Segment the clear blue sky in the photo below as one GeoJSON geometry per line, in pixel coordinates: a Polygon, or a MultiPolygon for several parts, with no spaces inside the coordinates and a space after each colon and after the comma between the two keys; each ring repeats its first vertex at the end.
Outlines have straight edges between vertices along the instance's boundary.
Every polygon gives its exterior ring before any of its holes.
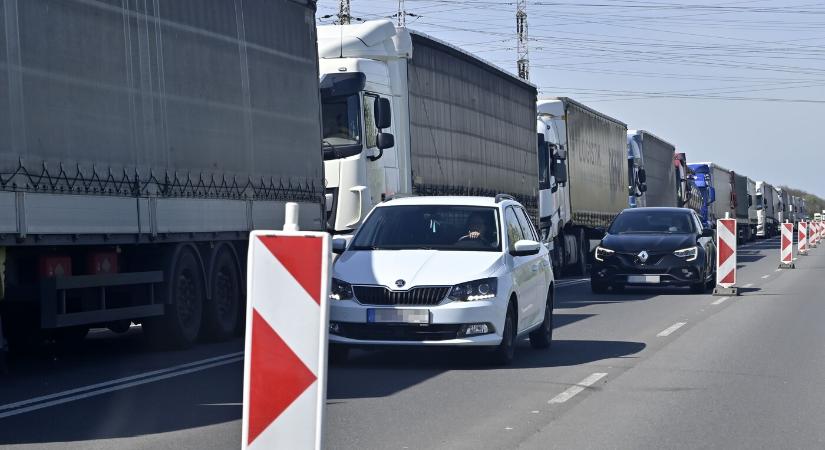
{"type": "MultiPolygon", "coordinates": [[[[539,87],[540,96],[570,96],[627,123],[630,128],[646,129],[675,144],[691,161],[710,160],[759,180],[796,187],[825,197],[825,70],[825,1],[751,0],[676,2],[664,0],[527,1],[532,81],[539,87]]],[[[515,73],[516,53],[515,24],[516,1],[487,0],[406,0],[407,25],[452,43],[515,73]]],[[[398,0],[351,0],[351,16],[368,20],[396,14],[398,0]]],[[[334,19],[321,17],[337,13],[338,0],[318,0],[318,24],[329,23],[334,19]]]]}

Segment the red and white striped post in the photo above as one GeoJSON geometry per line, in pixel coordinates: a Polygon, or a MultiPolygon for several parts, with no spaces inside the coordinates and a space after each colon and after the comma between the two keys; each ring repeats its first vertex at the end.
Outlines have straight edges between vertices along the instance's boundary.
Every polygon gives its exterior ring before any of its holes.
{"type": "Polygon", "coordinates": [[[779,269],[791,269],[795,268],[793,260],[793,223],[786,222],[781,224],[781,237],[780,260],[779,269]]]}
{"type": "Polygon", "coordinates": [[[330,236],[326,233],[297,231],[297,204],[288,203],[284,231],[252,231],[249,239],[247,289],[247,310],[241,447],[245,450],[266,449],[323,449],[322,434],[326,394],[328,320],[328,303],[331,259],[330,236]]]}
{"type": "Polygon", "coordinates": [[[809,247],[812,248],[817,248],[819,239],[819,223],[813,220],[810,224],[811,228],[810,232],[810,236],[809,247]]]}
{"type": "Polygon", "coordinates": [[[738,290],[735,286],[736,282],[737,248],[737,228],[736,219],[730,218],[730,214],[726,213],[724,219],[717,220],[716,235],[716,261],[717,265],[716,278],[716,287],[713,294],[727,296],[738,295],[738,290]]]}
{"type": "Polygon", "coordinates": [[[807,256],[808,247],[808,223],[804,221],[800,221],[798,225],[798,254],[801,256],[807,256]]]}

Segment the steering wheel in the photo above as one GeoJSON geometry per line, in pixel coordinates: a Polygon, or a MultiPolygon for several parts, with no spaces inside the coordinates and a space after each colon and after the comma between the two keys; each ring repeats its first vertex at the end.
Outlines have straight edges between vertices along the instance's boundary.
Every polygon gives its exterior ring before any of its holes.
{"type": "Polygon", "coordinates": [[[472,238],[468,235],[466,235],[459,238],[458,242],[471,241],[480,243],[484,245],[490,245],[488,241],[481,236],[480,236],[476,238],[472,238]]]}

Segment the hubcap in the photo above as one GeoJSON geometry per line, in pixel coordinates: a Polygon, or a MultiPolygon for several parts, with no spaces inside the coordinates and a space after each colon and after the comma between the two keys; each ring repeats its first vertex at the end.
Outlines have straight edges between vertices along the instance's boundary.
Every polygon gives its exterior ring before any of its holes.
{"type": "Polygon", "coordinates": [[[184,270],[178,276],[176,284],[176,298],[177,308],[181,321],[186,325],[191,324],[196,315],[197,290],[194,278],[189,270],[184,270]]]}

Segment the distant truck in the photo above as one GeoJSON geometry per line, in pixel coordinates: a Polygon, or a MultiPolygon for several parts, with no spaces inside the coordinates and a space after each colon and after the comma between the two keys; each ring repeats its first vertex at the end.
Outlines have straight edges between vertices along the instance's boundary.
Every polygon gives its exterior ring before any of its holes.
{"type": "Polygon", "coordinates": [[[762,238],[770,238],[777,234],[778,230],[777,212],[776,207],[778,203],[776,200],[776,192],[772,185],[764,181],[756,181],[756,196],[755,203],[757,210],[757,225],[756,236],[762,238]]]}
{"type": "Polygon", "coordinates": [[[711,162],[701,162],[688,165],[694,172],[694,183],[700,194],[701,199],[699,213],[701,219],[705,227],[715,227],[716,220],[725,217],[727,212],[728,216],[737,220],[737,234],[740,241],[750,240],[749,232],[750,228],[748,213],[747,178],[739,175],[732,171],[711,162]]]}
{"type": "Polygon", "coordinates": [[[777,187],[773,188],[775,189],[779,203],[777,211],[777,219],[779,223],[790,222],[791,220],[791,216],[790,211],[792,210],[791,201],[791,197],[787,190],[777,187]]]}
{"type": "Polygon", "coordinates": [[[550,187],[553,198],[553,209],[541,212],[540,216],[551,218],[542,221],[543,235],[546,240],[553,243],[553,264],[558,269],[565,268],[577,274],[586,274],[590,251],[590,239],[601,239],[604,230],[618,213],[628,206],[627,127],[624,123],[592,109],[566,96],[538,101],[537,108],[539,127],[543,125],[548,134],[557,136],[556,151],[554,158],[554,178],[550,187]]]}
{"type": "Polygon", "coordinates": [[[323,230],[323,177],[314,0],[279,0],[250,3],[242,10],[217,0],[202,0],[196,7],[166,1],[160,9],[144,2],[92,2],[80,0],[45,0],[4,4],[5,24],[16,24],[14,33],[7,28],[0,59],[0,234],[0,339],[21,350],[44,339],[81,340],[92,327],[107,327],[116,332],[126,332],[132,323],[140,323],[149,341],[163,347],[186,347],[200,338],[223,340],[242,330],[247,239],[250,229],[282,227],[285,201],[301,203],[301,228],[323,230]]]}
{"type": "Polygon", "coordinates": [[[652,207],[676,207],[680,199],[674,162],[675,152],[675,146],[645,130],[629,130],[627,134],[629,191],[629,206],[652,207]]]}
{"type": "Polygon", "coordinates": [[[338,234],[352,234],[376,203],[395,195],[483,195],[510,194],[527,208],[538,222],[539,173],[547,174],[547,167],[540,169],[537,155],[536,112],[537,91],[535,86],[471,54],[425,34],[402,27],[396,28],[390,20],[377,20],[355,25],[319,26],[318,52],[320,71],[326,189],[327,231],[338,234]]]}
{"type": "Polygon", "coordinates": [[[749,240],[755,240],[757,236],[758,218],[758,208],[759,206],[756,201],[756,182],[750,178],[747,178],[747,194],[748,210],[749,232],[749,240]]]}

